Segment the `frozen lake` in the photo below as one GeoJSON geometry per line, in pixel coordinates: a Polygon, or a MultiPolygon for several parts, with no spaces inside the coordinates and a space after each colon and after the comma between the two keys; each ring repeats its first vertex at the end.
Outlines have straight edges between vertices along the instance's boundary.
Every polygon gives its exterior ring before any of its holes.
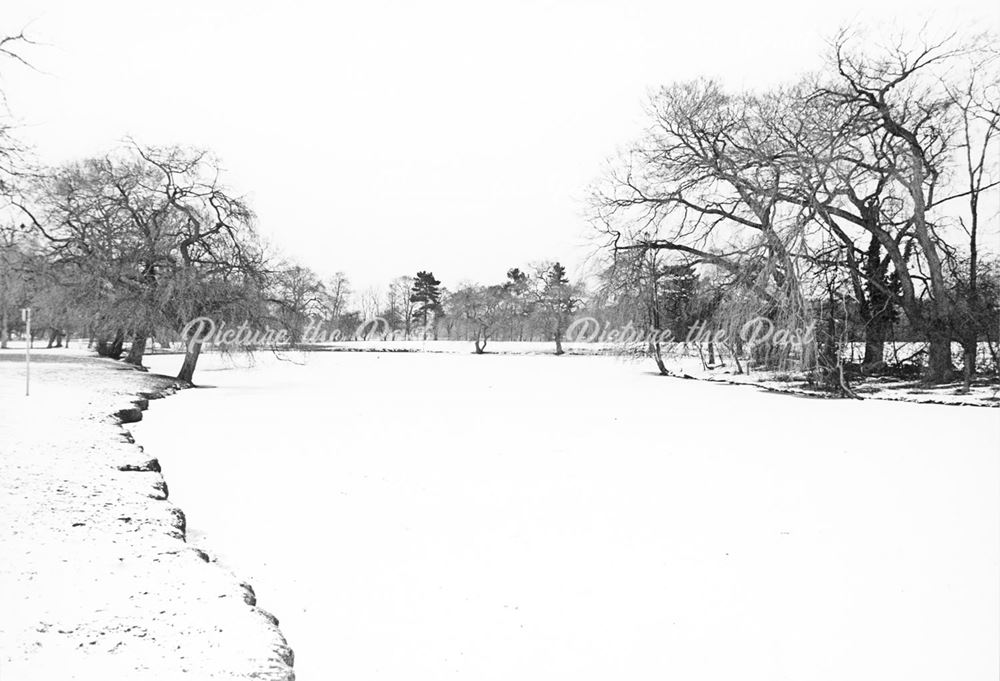
{"type": "MultiPolygon", "coordinates": [[[[174,501],[187,512],[190,539],[255,586],[260,606],[277,614],[295,654],[299,679],[796,679],[996,679],[1000,673],[1000,414],[998,410],[868,401],[826,401],[763,393],[755,389],[656,377],[650,366],[601,357],[488,356],[434,354],[316,353],[298,365],[263,356],[255,368],[223,369],[219,359],[206,356],[195,380],[212,386],[154,402],[144,421],[131,427],[150,454],[159,458],[174,501]]],[[[148,357],[152,370],[175,374],[181,358],[148,357]]]]}

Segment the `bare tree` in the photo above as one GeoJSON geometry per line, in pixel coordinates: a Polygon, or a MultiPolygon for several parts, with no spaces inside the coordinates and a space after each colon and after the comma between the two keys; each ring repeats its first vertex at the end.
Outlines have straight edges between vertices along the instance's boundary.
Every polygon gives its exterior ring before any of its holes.
{"type": "MultiPolygon", "coordinates": [[[[28,199],[15,202],[47,244],[49,259],[79,274],[75,287],[88,289],[105,332],[111,330],[119,340],[128,331],[132,341],[127,361],[140,365],[148,339],[158,328],[179,328],[194,316],[222,313],[239,308],[255,309],[262,299],[255,290],[263,291],[264,259],[253,224],[253,213],[242,199],[231,195],[219,182],[219,168],[206,152],[172,147],[143,147],[132,143],[111,155],[65,166],[35,180],[28,199]]],[[[191,343],[178,378],[190,381],[200,352],[200,343],[191,343]]]]}
{"type": "Polygon", "coordinates": [[[380,315],[382,310],[382,295],[376,287],[370,286],[363,291],[360,295],[360,305],[362,316],[367,320],[374,319],[380,315]]]}
{"type": "Polygon", "coordinates": [[[852,112],[855,124],[866,133],[877,135],[882,149],[881,159],[889,165],[893,181],[898,184],[906,201],[906,217],[901,229],[903,236],[911,233],[927,275],[921,278],[928,296],[928,305],[920,305],[912,276],[899,247],[899,240],[880,228],[874,232],[892,259],[900,280],[904,307],[911,322],[926,334],[929,349],[926,379],[933,382],[946,381],[952,372],[951,353],[953,301],[945,277],[940,241],[930,212],[940,201],[937,194],[947,169],[954,142],[954,104],[942,83],[947,67],[972,49],[959,44],[954,36],[935,42],[920,37],[915,41],[901,40],[892,45],[872,49],[868,40],[863,48],[857,36],[844,30],[835,39],[832,58],[835,75],[819,94],[829,105],[852,112]]]}
{"type": "Polygon", "coordinates": [[[350,282],[347,276],[344,272],[336,272],[326,283],[325,288],[327,293],[328,299],[327,307],[330,315],[330,320],[334,325],[338,324],[341,317],[346,311],[348,303],[352,293],[350,282]]]}
{"type": "MultiPolygon", "coordinates": [[[[608,244],[614,251],[669,251],[685,257],[689,263],[717,270],[731,294],[731,303],[718,309],[732,313],[726,324],[738,326],[751,317],[765,316],[785,325],[801,322],[807,315],[801,269],[803,242],[813,215],[811,207],[782,201],[786,176],[780,163],[787,148],[772,122],[782,115],[780,98],[727,94],[715,83],[699,81],[662,88],[653,95],[649,108],[651,123],[646,134],[623,158],[594,196],[594,222],[609,238],[608,244]]],[[[773,361],[772,355],[761,355],[761,361],[773,361]]]]}
{"type": "Polygon", "coordinates": [[[293,345],[301,342],[304,329],[310,320],[322,317],[327,311],[328,296],[324,285],[315,273],[307,267],[286,261],[280,264],[269,276],[269,302],[276,307],[276,317],[289,333],[289,340],[293,345]]]}
{"type": "MultiPolygon", "coordinates": [[[[815,316],[814,308],[833,294],[844,320],[838,343],[849,341],[848,317],[859,316],[865,339],[864,370],[876,370],[883,362],[885,342],[899,305],[929,346],[926,379],[944,381],[951,371],[950,343],[955,327],[955,292],[942,267],[955,250],[943,237],[948,220],[946,203],[961,196],[975,201],[992,186],[977,159],[990,157],[986,150],[994,136],[959,145],[959,105],[952,85],[956,73],[966,72],[967,57],[983,53],[977,40],[918,41],[911,47],[904,41],[885,47],[861,46],[851,33],[841,32],[834,42],[828,72],[789,87],[759,93],[729,94],[712,82],[683,83],[659,89],[650,100],[648,132],[615,165],[594,195],[593,221],[614,251],[670,251],[687,257],[692,264],[713,269],[726,292],[716,311],[731,325],[751,315],[800,324],[815,316]],[[957,148],[975,146],[976,152],[968,159],[970,186],[948,193],[957,148]]],[[[991,127],[989,96],[978,96],[978,132],[991,127]]]]}
{"type": "MultiPolygon", "coordinates": [[[[8,195],[15,191],[14,181],[29,171],[26,146],[15,136],[15,126],[11,118],[4,93],[0,90],[0,195],[8,195]]],[[[14,35],[0,36],[0,59],[23,67],[34,68],[23,54],[36,43],[27,37],[23,31],[14,35]]]]}
{"type": "Polygon", "coordinates": [[[992,320],[987,309],[990,303],[981,296],[979,284],[980,265],[979,252],[980,219],[984,197],[989,192],[996,193],[999,184],[997,173],[998,141],[1000,137],[1000,73],[997,54],[989,54],[983,58],[974,60],[970,65],[966,80],[949,88],[949,95],[958,112],[960,126],[959,147],[963,191],[953,196],[966,198],[967,214],[960,219],[968,238],[968,260],[964,278],[961,272],[956,272],[963,293],[958,300],[959,314],[958,336],[963,348],[964,375],[967,388],[975,374],[979,340],[992,320]]]}
{"type": "Polygon", "coordinates": [[[484,354],[488,342],[495,327],[500,324],[504,316],[504,302],[507,294],[503,285],[486,286],[470,284],[459,288],[450,296],[451,316],[459,315],[472,324],[473,330],[474,350],[475,354],[484,354]]]}
{"type": "Polygon", "coordinates": [[[390,293],[393,299],[399,307],[398,314],[404,330],[405,338],[409,339],[411,332],[411,327],[414,314],[414,302],[411,296],[414,281],[413,277],[403,275],[396,278],[391,282],[389,287],[390,293]]]}

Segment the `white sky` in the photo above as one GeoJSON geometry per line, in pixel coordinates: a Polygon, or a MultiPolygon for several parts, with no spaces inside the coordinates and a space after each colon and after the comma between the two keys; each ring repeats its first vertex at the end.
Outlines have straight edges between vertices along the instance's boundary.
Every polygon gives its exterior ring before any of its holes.
{"type": "Polygon", "coordinates": [[[429,268],[449,287],[462,280],[500,281],[507,268],[542,259],[560,259],[576,269],[591,248],[582,214],[586,186],[601,172],[603,162],[639,131],[643,96],[653,85],[705,75],[735,86],[758,87],[786,80],[817,65],[824,39],[846,22],[912,26],[929,19],[958,25],[1000,25],[1000,2],[843,1],[813,6],[800,2],[673,2],[645,0],[508,0],[504,2],[382,0],[308,3],[77,1],[2,0],[0,33],[27,32],[48,45],[30,53],[41,74],[5,65],[2,86],[28,140],[49,164],[103,152],[127,134],[151,144],[179,143],[209,147],[224,160],[229,185],[252,198],[264,233],[287,254],[325,274],[346,270],[358,289],[429,268]]]}

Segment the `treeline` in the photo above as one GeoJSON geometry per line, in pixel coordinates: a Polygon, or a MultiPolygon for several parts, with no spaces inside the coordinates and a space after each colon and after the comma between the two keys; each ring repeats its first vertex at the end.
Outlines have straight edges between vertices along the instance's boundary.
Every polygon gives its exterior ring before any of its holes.
{"type": "MultiPolygon", "coordinates": [[[[343,271],[326,278],[269,250],[256,233],[253,213],[247,204],[220,184],[219,166],[207,153],[175,148],[150,148],[131,143],[108,155],[22,176],[12,206],[25,221],[0,227],[0,346],[25,328],[17,310],[30,306],[34,312],[33,335],[59,347],[71,336],[84,338],[101,355],[140,365],[151,344],[186,350],[178,376],[191,381],[202,344],[188,344],[180,331],[194,318],[205,317],[234,326],[246,324],[252,329],[283,328],[290,345],[325,339],[468,340],[472,351],[483,354],[491,341],[546,341],[561,355],[566,331],[573,319],[592,316],[601,327],[667,331],[672,338],[683,342],[696,324],[730,329],[729,340],[719,348],[707,343],[709,364],[718,352],[762,366],[788,366],[789,357],[818,365],[824,360],[817,348],[741,348],[739,327],[757,315],[804,325],[822,318],[838,325],[820,331],[821,342],[833,347],[832,367],[843,361],[846,344],[863,341],[867,363],[874,342],[863,302],[835,287],[833,298],[801,296],[798,308],[790,311],[777,304],[789,302],[767,289],[767,277],[747,280],[703,257],[677,257],[676,250],[646,241],[611,248],[605,266],[587,281],[571,282],[559,261],[511,268],[503,280],[492,284],[460,283],[449,289],[429,271],[398,277],[382,289],[356,291],[343,271]]],[[[877,342],[920,340],[922,329],[888,306],[877,342]]],[[[980,264],[979,288],[985,310],[996,311],[997,276],[980,264]]],[[[983,336],[991,348],[996,372],[996,339],[985,322],[983,336]]],[[[646,348],[666,372],[658,342],[646,348]]]]}
{"type": "Polygon", "coordinates": [[[361,327],[365,337],[468,338],[481,353],[492,338],[554,339],[556,353],[561,353],[562,332],[581,299],[581,289],[570,284],[561,263],[538,265],[529,273],[513,268],[504,282],[489,286],[465,284],[450,292],[427,270],[395,279],[384,293],[371,288],[357,295],[343,272],[325,278],[305,266],[284,259],[260,239],[251,207],[222,183],[220,165],[208,152],[177,147],[152,147],[131,141],[105,155],[51,168],[37,168],[9,174],[7,218],[0,226],[0,348],[26,329],[19,312],[23,307],[33,310],[33,339],[47,338],[47,347],[60,347],[72,337],[83,338],[98,354],[139,366],[152,345],[186,350],[177,377],[191,381],[203,344],[184,337],[183,331],[193,319],[210,318],[215,324],[257,330],[280,328],[292,346],[311,339],[310,329],[322,328],[322,337],[356,338],[361,327]]]}
{"type": "Polygon", "coordinates": [[[359,298],[364,311],[358,314],[358,320],[377,317],[386,323],[374,332],[397,338],[442,338],[470,341],[476,354],[482,354],[490,340],[521,341],[552,341],[556,354],[563,354],[562,345],[564,334],[573,314],[583,302],[584,287],[570,283],[564,266],[558,262],[536,264],[527,269],[511,268],[503,281],[493,284],[461,283],[453,291],[443,287],[431,272],[419,272],[415,278],[401,277],[393,281],[384,296],[371,288],[359,298]]]}
{"type": "MultiPolygon", "coordinates": [[[[85,337],[100,354],[140,366],[151,343],[177,344],[188,321],[200,317],[257,329],[284,328],[290,344],[303,342],[318,323],[341,338],[354,338],[366,319],[365,337],[466,339],[479,354],[494,340],[551,342],[558,354],[573,317],[592,316],[606,327],[632,324],[684,340],[695,322],[728,332],[723,352],[761,367],[804,369],[829,388],[845,390],[852,373],[871,374],[886,369],[886,343],[917,340],[927,348],[918,357],[927,381],[948,381],[955,370],[951,344],[959,343],[966,380],[987,369],[996,373],[1000,290],[997,261],[1000,59],[988,39],[898,42],[882,50],[845,32],[834,39],[823,71],[765,92],[731,92],[708,80],[661,87],[649,98],[647,132],[615,160],[591,193],[591,221],[601,240],[601,267],[585,281],[571,282],[559,261],[514,267],[501,282],[442,284],[430,270],[396,278],[385,287],[355,291],[343,272],[328,277],[283,258],[260,239],[251,206],[223,183],[219,164],[207,151],[126,143],[102,156],[50,168],[37,168],[0,117],[0,189],[8,201],[0,222],[0,346],[23,330],[19,308],[34,309],[34,333],[57,346],[70,336],[85,337]],[[758,317],[785,329],[816,328],[815,340],[805,344],[741,346],[740,328],[758,317]],[[854,367],[846,361],[854,344],[863,344],[863,357],[854,367]],[[977,350],[985,343],[993,366],[977,366],[977,350]]],[[[191,381],[202,346],[187,342],[179,377],[191,381]]],[[[665,372],[660,344],[651,341],[647,349],[665,372]]]]}
{"type": "Polygon", "coordinates": [[[526,270],[511,268],[502,282],[488,285],[462,282],[451,291],[429,271],[419,271],[413,276],[399,276],[383,289],[372,287],[357,293],[343,271],[325,279],[307,267],[287,264],[273,273],[273,282],[266,302],[272,312],[264,320],[278,323],[286,330],[290,345],[338,340],[467,340],[476,353],[482,354],[490,340],[552,341],[555,354],[563,354],[562,343],[573,313],[582,309],[588,298],[584,285],[570,283],[564,266],[558,262],[535,264],[526,270]]]}
{"type": "MultiPolygon", "coordinates": [[[[823,382],[843,387],[843,346],[860,338],[866,344],[860,372],[876,372],[884,365],[885,345],[903,325],[906,335],[925,343],[924,376],[930,382],[949,381],[955,370],[951,343],[961,343],[965,377],[976,374],[977,346],[986,341],[994,351],[998,335],[997,235],[998,127],[1000,120],[1000,85],[995,36],[928,38],[929,28],[917,36],[893,38],[880,47],[878,37],[843,31],[831,43],[824,67],[818,72],[763,92],[733,92],[712,81],[682,82],[660,88],[649,98],[646,133],[617,158],[592,193],[591,220],[621,264],[622,296],[640,296],[654,305],[680,265],[694,265],[709,283],[708,310],[721,326],[737,326],[760,315],[783,327],[817,322],[818,347],[758,358],[765,363],[786,362],[817,372],[823,382]]],[[[648,321],[660,324],[651,308],[648,321]]]]}

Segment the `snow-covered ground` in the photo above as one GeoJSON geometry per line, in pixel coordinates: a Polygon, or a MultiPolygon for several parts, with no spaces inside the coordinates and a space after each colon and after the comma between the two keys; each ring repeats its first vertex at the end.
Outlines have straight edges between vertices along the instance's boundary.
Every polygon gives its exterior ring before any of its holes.
{"type": "Polygon", "coordinates": [[[80,681],[210,679],[290,679],[289,652],[273,621],[252,605],[252,595],[231,573],[204,562],[203,555],[184,541],[184,516],[166,497],[167,489],[156,463],[134,443],[111,414],[125,408],[131,420],[142,415],[133,404],[139,393],[158,394],[171,390],[171,381],[134,370],[120,363],[82,356],[84,351],[47,351],[37,354],[32,368],[31,397],[24,396],[25,367],[16,351],[0,352],[0,681],[80,681]]]}
{"type": "MultiPolygon", "coordinates": [[[[175,502],[187,511],[190,539],[254,584],[262,605],[280,616],[302,679],[766,679],[993,680],[1000,674],[1000,423],[997,410],[871,401],[807,399],[732,386],[654,376],[649,365],[612,358],[449,354],[313,353],[282,361],[260,354],[253,368],[233,368],[218,356],[206,355],[196,380],[207,386],[163,400],[134,431],[139,442],[162,463],[175,502]]],[[[150,357],[152,370],[175,373],[179,356],[150,357]]]]}

